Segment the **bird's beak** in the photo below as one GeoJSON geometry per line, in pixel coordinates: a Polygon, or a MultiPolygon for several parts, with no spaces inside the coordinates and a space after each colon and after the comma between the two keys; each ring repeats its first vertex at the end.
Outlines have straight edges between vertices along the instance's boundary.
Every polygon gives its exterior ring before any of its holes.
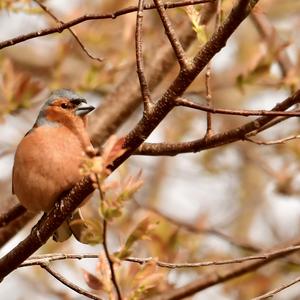
{"type": "Polygon", "coordinates": [[[87,104],[88,103],[81,102],[77,107],[75,110],[75,114],[78,116],[84,116],[96,108],[87,104]]]}

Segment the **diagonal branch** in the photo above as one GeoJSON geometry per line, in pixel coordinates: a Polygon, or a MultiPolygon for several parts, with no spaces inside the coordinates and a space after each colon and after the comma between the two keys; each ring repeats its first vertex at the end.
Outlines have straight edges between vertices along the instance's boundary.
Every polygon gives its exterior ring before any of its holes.
{"type": "Polygon", "coordinates": [[[110,256],[107,244],[107,222],[104,218],[103,220],[103,246],[106,258],[108,262],[111,274],[111,280],[115,288],[117,294],[117,298],[118,300],[122,300],[121,292],[117,281],[114,269],[114,263],[110,257],[110,256]]]}
{"type": "MultiPolygon", "coordinates": [[[[80,40],[76,34],[71,28],[67,28],[67,29],[72,35],[79,45],[81,49],[85,52],[88,57],[99,62],[101,62],[104,60],[101,58],[95,57],[89,53],[89,52],[80,40]]],[[[38,5],[53,19],[59,24],[64,26],[64,22],[60,20],[49,10],[47,6],[46,6],[38,0],[34,0],[34,2],[38,5]]]]}
{"type": "Polygon", "coordinates": [[[143,54],[142,45],[143,47],[142,36],[142,32],[143,14],[144,0],[139,0],[138,4],[138,8],[136,22],[135,42],[136,46],[136,58],[137,72],[140,84],[141,92],[144,105],[144,113],[147,113],[146,114],[150,111],[152,104],[150,93],[147,82],[145,76],[144,69],[143,54]]]}
{"type": "MultiPolygon", "coordinates": [[[[130,13],[135,12],[138,10],[137,6],[132,6],[122,9],[118,10],[112,13],[98,14],[89,14],[83,15],[70,21],[55,27],[52,27],[33,32],[15,37],[15,38],[10,39],[0,42],[0,49],[12,46],[23,42],[32,39],[42,36],[44,36],[55,33],[60,33],[69,28],[84,22],[92,20],[115,19],[120,16],[130,13]]],[[[191,5],[207,3],[214,0],[185,0],[187,1],[182,1],[174,3],[170,2],[165,3],[164,6],[167,9],[186,6],[191,5]]],[[[144,10],[151,10],[155,8],[155,5],[151,4],[144,5],[144,10]]]]}
{"type": "MultiPolygon", "coordinates": [[[[241,140],[242,141],[246,139],[246,137],[254,131],[257,131],[268,123],[276,118],[277,112],[275,116],[270,115],[266,115],[256,119],[241,126],[222,133],[212,135],[210,138],[203,138],[188,142],[176,143],[150,143],[152,144],[146,143],[142,144],[135,152],[134,154],[141,155],[155,155],[153,156],[161,155],[172,156],[176,155],[180,153],[186,153],[199,152],[203,150],[209,149],[224,145],[241,140]]],[[[300,102],[300,90],[293,95],[282,102],[276,105],[271,111],[275,112],[283,111],[300,102]]]]}
{"type": "Polygon", "coordinates": [[[89,292],[84,290],[70,281],[60,274],[56,272],[51,268],[50,268],[48,264],[44,263],[41,263],[40,266],[50,274],[64,285],[71,289],[77,293],[86,297],[90,299],[97,300],[103,300],[100,297],[90,293],[89,292]]]}
{"type": "Polygon", "coordinates": [[[189,64],[185,54],[185,52],[178,38],[177,37],[176,33],[168,17],[165,9],[163,4],[161,0],[153,0],[155,4],[165,30],[165,32],[171,44],[178,61],[182,70],[188,70],[189,68],[189,64]]]}
{"type": "MultiPolygon", "coordinates": [[[[284,252],[280,252],[280,251],[273,255],[270,255],[267,259],[263,260],[248,262],[240,266],[233,267],[223,272],[213,272],[209,274],[179,288],[171,290],[163,295],[161,296],[149,298],[152,300],[175,300],[184,298],[192,295],[207,288],[211,287],[217,284],[223,283],[235,278],[253,271],[280,258],[282,258],[295,252],[292,250],[293,246],[300,246],[300,238],[292,242],[290,247],[291,251],[284,252]]],[[[274,252],[274,249],[272,249],[265,253],[265,254],[274,252]]],[[[295,248],[298,249],[298,247],[295,248]]]]}
{"type": "Polygon", "coordinates": [[[260,300],[272,298],[277,294],[283,290],[286,289],[291,286],[295,284],[300,282],[300,277],[297,277],[296,279],[286,284],[267,293],[253,299],[254,300],[260,300]]]}
{"type": "Polygon", "coordinates": [[[215,114],[236,115],[248,117],[251,116],[272,116],[276,117],[279,116],[294,117],[298,117],[300,116],[300,112],[295,110],[291,111],[277,111],[273,109],[271,110],[246,110],[224,109],[220,109],[202,105],[193,102],[183,98],[177,98],[176,101],[177,106],[182,106],[195,109],[198,110],[208,112],[215,114]]]}

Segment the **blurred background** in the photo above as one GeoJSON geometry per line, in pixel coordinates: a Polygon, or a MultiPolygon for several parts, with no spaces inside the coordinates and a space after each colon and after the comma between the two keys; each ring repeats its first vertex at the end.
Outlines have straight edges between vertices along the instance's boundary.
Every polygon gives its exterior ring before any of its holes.
{"type": "MultiPolygon", "coordinates": [[[[143,185],[130,201],[124,204],[122,215],[109,224],[109,246],[112,252],[120,250],[132,230],[147,216],[157,226],[147,234],[147,240],[139,239],[132,249],[132,256],[141,257],[153,256],[167,262],[186,262],[227,259],[253,254],[258,251],[300,236],[300,178],[299,171],[300,141],[295,138],[287,142],[264,145],[258,143],[278,140],[299,134],[299,119],[290,117],[253,138],[256,142],[244,141],[193,154],[184,154],[171,157],[133,156],[117,170],[109,180],[121,180],[142,170],[143,185]]],[[[18,202],[11,194],[11,173],[15,149],[18,143],[35,121],[38,111],[52,89],[71,88],[85,96],[89,103],[100,108],[128,75],[135,77],[135,51],[134,40],[136,13],[131,13],[112,19],[87,21],[72,28],[91,55],[103,59],[103,63],[88,57],[71,34],[67,31],[33,39],[0,50],[0,184],[1,200],[0,211],[4,212],[18,202]]],[[[261,0],[252,15],[238,28],[225,47],[212,61],[210,82],[214,107],[233,109],[270,109],[299,88],[300,42],[298,35],[300,27],[300,1],[261,0]]],[[[249,299],[281,285],[300,274],[300,256],[295,254],[247,275],[198,293],[192,299],[249,299]]],[[[222,270],[223,266],[192,269],[160,269],[153,266],[143,267],[123,262],[117,269],[118,279],[126,299],[145,299],[146,293],[134,298],[134,292],[142,285],[149,286],[147,295],[159,294],[173,287],[178,287],[215,270],[222,270]]],[[[15,271],[1,283],[0,299],[84,299],[68,289],[39,267],[26,267],[15,271]]],[[[0,41],[56,25],[55,21],[33,1],[0,1],[0,41]]],[[[187,141],[203,137],[206,131],[206,113],[181,107],[171,112],[149,138],[148,142],[174,142],[187,141]]],[[[65,22],[88,13],[111,13],[119,9],[137,4],[136,1],[49,0],[41,1],[59,19],[65,22]]],[[[146,71],[150,67],[153,59],[168,43],[160,19],[155,11],[144,11],[144,40],[143,47],[146,71]]],[[[93,288],[88,273],[99,277],[99,260],[85,260],[79,261],[60,261],[53,264],[54,268],[69,279],[85,289],[93,288]]],[[[67,242],[60,244],[50,241],[40,249],[38,253],[102,253],[102,244],[84,245],[72,238],[67,242]]],[[[204,10],[199,4],[193,9],[175,8],[167,11],[176,29],[180,30],[185,23],[199,22],[204,10]]],[[[212,115],[214,133],[234,128],[254,119],[250,117],[212,115]]],[[[205,105],[205,72],[202,72],[190,87],[185,96],[205,105]]],[[[137,123],[142,113],[141,108],[136,106],[118,128],[117,135],[122,137],[137,123]]],[[[152,92],[153,98],[160,97],[179,71],[175,63],[152,92]]],[[[2,256],[27,235],[38,219],[35,217],[7,243],[0,250],[2,256]]],[[[94,221],[98,218],[99,197],[97,192],[86,208],[86,215],[94,221]]],[[[300,286],[295,285],[277,295],[276,299],[300,299],[300,286]]],[[[198,36],[187,51],[191,58],[201,46],[203,37],[198,36]]],[[[234,1],[224,0],[221,7],[224,19],[229,12],[234,1]]],[[[215,23],[213,17],[204,30],[208,37],[213,33],[215,23]]],[[[107,297],[100,287],[92,292],[107,297]]],[[[91,125],[99,122],[96,115],[89,120],[91,125]]]]}

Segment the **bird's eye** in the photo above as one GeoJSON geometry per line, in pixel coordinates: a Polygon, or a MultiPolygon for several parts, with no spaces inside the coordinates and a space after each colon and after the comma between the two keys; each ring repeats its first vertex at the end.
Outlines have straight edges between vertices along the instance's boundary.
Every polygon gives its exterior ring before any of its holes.
{"type": "Polygon", "coordinates": [[[61,106],[61,108],[65,109],[69,107],[68,106],[67,103],[62,103],[61,106]]]}

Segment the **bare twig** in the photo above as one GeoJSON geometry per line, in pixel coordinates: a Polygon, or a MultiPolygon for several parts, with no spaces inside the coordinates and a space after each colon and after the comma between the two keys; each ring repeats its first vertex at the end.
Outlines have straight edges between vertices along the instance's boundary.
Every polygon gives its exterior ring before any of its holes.
{"type": "MultiPolygon", "coordinates": [[[[266,260],[271,258],[280,254],[284,254],[294,252],[300,250],[300,245],[296,245],[279,249],[256,255],[249,256],[238,258],[224,260],[208,261],[197,262],[189,263],[171,263],[158,260],[152,257],[141,258],[133,257],[128,257],[123,260],[127,261],[142,264],[153,262],[159,267],[174,269],[175,268],[188,268],[203,267],[212,266],[233,264],[246,262],[252,260],[266,260]]],[[[20,267],[25,267],[29,266],[46,264],[46,266],[50,262],[61,260],[74,259],[95,259],[99,258],[99,254],[47,254],[45,255],[33,256],[20,265],[20,267]]]]}
{"type": "Polygon", "coordinates": [[[294,246],[300,246],[300,239],[299,239],[285,243],[281,247],[287,247],[282,252],[277,248],[278,250],[271,249],[268,251],[264,249],[264,254],[271,256],[263,260],[259,260],[249,261],[241,265],[232,266],[225,271],[219,272],[213,272],[209,274],[179,288],[173,289],[161,296],[149,298],[152,300],[175,300],[190,296],[197,292],[201,291],[212,286],[228,281],[255,270],[259,268],[280,258],[285,257],[300,249],[293,250],[294,246]],[[286,246],[286,244],[290,244],[291,246],[286,246]]]}
{"type": "Polygon", "coordinates": [[[178,38],[177,37],[176,33],[168,17],[164,6],[161,0],[154,0],[156,7],[162,22],[165,30],[165,32],[171,44],[178,61],[182,70],[185,70],[189,69],[189,64],[185,54],[185,52],[178,38]]]}
{"type": "Polygon", "coordinates": [[[300,137],[300,135],[293,135],[280,139],[269,141],[254,140],[250,138],[247,137],[244,139],[250,142],[254,143],[258,145],[270,145],[283,144],[287,142],[292,140],[299,139],[300,137]]]}
{"type": "MultiPolygon", "coordinates": [[[[82,50],[85,52],[88,57],[99,62],[101,62],[104,60],[101,58],[99,58],[92,55],[89,52],[80,40],[76,34],[71,28],[67,28],[67,30],[70,32],[77,42],[82,50]]],[[[65,23],[57,18],[49,9],[49,8],[42,3],[38,0],[34,0],[34,2],[38,5],[53,19],[60,25],[64,25],[65,23]]]]}
{"type": "Polygon", "coordinates": [[[22,204],[18,204],[12,208],[7,212],[0,215],[0,228],[5,226],[22,215],[26,212],[26,208],[21,205],[22,204]]]}
{"type": "MultiPolygon", "coordinates": [[[[205,76],[206,95],[205,98],[206,98],[206,102],[208,107],[212,107],[212,95],[210,83],[211,83],[211,65],[210,62],[207,66],[205,76]]],[[[212,119],[211,112],[207,112],[207,127],[205,137],[208,138],[213,134],[212,127],[212,119]]]]}
{"type": "Polygon", "coordinates": [[[250,116],[280,116],[295,117],[299,117],[300,115],[300,111],[298,110],[287,111],[267,110],[246,110],[224,109],[220,109],[207,106],[195,103],[189,100],[183,98],[179,98],[177,99],[176,100],[176,105],[181,106],[192,108],[198,110],[207,112],[215,114],[220,114],[233,115],[249,117],[250,116]]]}
{"type": "Polygon", "coordinates": [[[84,290],[67,279],[60,274],[56,272],[51,268],[50,268],[48,264],[44,263],[39,264],[39,265],[55,278],[63,284],[71,289],[77,293],[86,297],[90,299],[97,300],[101,300],[103,299],[99,297],[84,290]]]}
{"type": "Polygon", "coordinates": [[[99,259],[99,254],[70,254],[56,253],[53,253],[49,254],[45,254],[33,256],[30,257],[22,263],[19,267],[26,267],[30,266],[39,265],[43,263],[48,264],[53,261],[66,260],[71,259],[69,260],[94,259],[99,259]]]}
{"type": "MultiPolygon", "coordinates": [[[[212,148],[216,147],[241,140],[243,141],[247,137],[254,131],[256,131],[267,124],[277,116],[267,115],[256,119],[239,127],[233,129],[219,134],[215,134],[209,138],[205,138],[192,141],[188,142],[176,143],[143,143],[136,151],[135,149],[135,154],[140,155],[160,155],[173,156],[182,153],[198,152],[203,150],[212,148]]],[[[300,89],[292,96],[286,99],[282,102],[277,104],[270,113],[274,112],[283,111],[291,107],[300,101],[300,89]]],[[[294,112],[289,112],[292,114],[294,112]]]]}
{"type": "Polygon", "coordinates": [[[221,265],[225,265],[232,264],[241,263],[253,260],[267,260],[271,258],[280,254],[284,254],[300,250],[300,246],[292,246],[286,248],[273,251],[266,254],[255,255],[232,259],[216,261],[208,261],[189,263],[172,263],[160,261],[152,257],[147,258],[143,258],[129,257],[124,260],[128,261],[133,262],[141,264],[144,264],[148,262],[153,262],[159,267],[174,269],[177,268],[188,268],[203,267],[221,265]]]}
{"type": "MultiPolygon", "coordinates": [[[[15,38],[10,39],[0,42],[0,49],[12,46],[28,40],[47,35],[55,33],[60,33],[69,28],[79,24],[90,20],[111,19],[115,19],[120,16],[137,11],[138,7],[136,6],[132,6],[122,9],[118,10],[112,13],[100,14],[89,14],[83,15],[70,21],[55,27],[52,27],[37,31],[15,37],[15,38]]],[[[213,0],[188,0],[186,1],[182,1],[174,3],[171,2],[165,3],[164,7],[167,9],[186,6],[199,4],[211,2],[213,0]]],[[[151,4],[144,5],[144,10],[150,10],[155,8],[155,5],[151,4]]]]}
{"type": "Polygon", "coordinates": [[[150,111],[152,104],[150,93],[147,82],[145,76],[144,70],[143,55],[142,44],[143,46],[142,37],[142,32],[143,14],[144,0],[139,0],[138,5],[137,17],[136,22],[135,42],[136,44],[136,56],[137,72],[140,84],[143,102],[144,104],[144,113],[148,113],[150,111]]]}
{"type": "Polygon", "coordinates": [[[291,286],[295,284],[300,282],[300,277],[297,277],[296,279],[286,284],[267,293],[255,298],[252,299],[255,300],[261,300],[265,299],[272,298],[277,294],[283,290],[286,289],[291,286]]]}
{"type": "Polygon", "coordinates": [[[117,294],[118,300],[122,300],[121,292],[117,281],[114,269],[114,263],[110,257],[110,256],[107,244],[107,222],[103,217],[103,246],[106,258],[108,262],[110,268],[111,274],[111,280],[115,288],[117,294]]]}

